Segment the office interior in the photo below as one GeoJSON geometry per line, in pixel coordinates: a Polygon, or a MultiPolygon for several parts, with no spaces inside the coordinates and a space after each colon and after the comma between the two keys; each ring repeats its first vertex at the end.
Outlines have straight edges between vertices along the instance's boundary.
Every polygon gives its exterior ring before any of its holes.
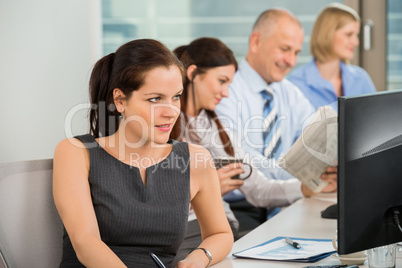
{"type": "Polygon", "coordinates": [[[309,51],[309,37],[315,19],[320,10],[329,3],[336,2],[345,3],[358,11],[362,19],[360,47],[356,52],[353,64],[361,66],[369,73],[378,91],[402,89],[402,1],[398,0],[248,0],[148,0],[66,0],[62,1],[44,0],[0,0],[0,56],[1,62],[0,83],[2,103],[0,109],[2,130],[0,134],[0,163],[30,160],[51,159],[57,143],[64,138],[88,132],[88,81],[93,64],[104,55],[114,51],[121,45],[131,40],[141,38],[152,38],[160,40],[171,49],[202,36],[218,37],[233,50],[237,59],[242,59],[247,51],[247,41],[250,30],[256,18],[263,10],[274,7],[282,7],[291,11],[301,20],[305,33],[303,50],[298,59],[298,65],[308,62],[311,58],[309,51]]]}
{"type": "Polygon", "coordinates": [[[41,0],[36,1],[20,0],[9,1],[3,0],[0,3],[0,33],[2,37],[0,53],[1,62],[0,83],[2,102],[0,107],[2,131],[0,135],[0,163],[27,160],[52,158],[54,149],[57,143],[64,138],[87,132],[88,81],[92,66],[100,57],[111,52],[127,41],[138,38],[154,38],[160,40],[170,48],[174,48],[201,36],[210,36],[219,38],[231,48],[239,60],[244,56],[247,50],[247,37],[257,15],[264,10],[273,7],[285,7],[296,14],[302,23],[305,31],[303,50],[298,59],[298,65],[310,61],[309,36],[315,19],[319,11],[327,4],[333,2],[342,2],[358,10],[362,18],[362,26],[360,48],[356,53],[354,63],[366,69],[375,83],[377,90],[402,89],[402,2],[398,0],[379,1],[375,0],[251,0],[246,3],[242,0],[177,0],[173,1],[155,0],[78,0],[61,1],[41,0]],[[370,50],[364,50],[364,24],[370,20],[374,23],[370,30],[370,50]]]}

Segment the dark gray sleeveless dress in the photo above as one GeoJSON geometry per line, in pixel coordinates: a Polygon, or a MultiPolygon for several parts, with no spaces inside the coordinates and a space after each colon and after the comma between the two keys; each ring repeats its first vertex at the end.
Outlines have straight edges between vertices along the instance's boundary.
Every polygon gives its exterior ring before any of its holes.
{"type": "MultiPolygon", "coordinates": [[[[172,150],[168,157],[162,161],[147,168],[147,183],[144,185],[138,168],[123,163],[105,151],[90,134],[76,137],[84,143],[89,150],[90,160],[89,180],[92,200],[98,222],[101,238],[128,267],[158,267],[149,254],[151,252],[157,255],[164,264],[169,267],[184,237],[187,225],[190,197],[190,188],[189,151],[187,143],[170,140],[172,150]]],[[[84,267],[78,260],[66,231],[64,229],[63,246],[63,256],[60,267],[84,267]]],[[[134,160],[141,161],[141,159],[133,158],[134,160]]]]}

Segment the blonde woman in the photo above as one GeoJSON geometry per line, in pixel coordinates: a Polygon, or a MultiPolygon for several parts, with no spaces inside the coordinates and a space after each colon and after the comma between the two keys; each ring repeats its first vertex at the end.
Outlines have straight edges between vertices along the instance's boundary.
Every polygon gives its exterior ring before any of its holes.
{"type": "Polygon", "coordinates": [[[310,50],[314,60],[294,70],[288,78],[292,82],[299,87],[299,88],[316,108],[330,104],[335,104],[339,96],[359,95],[376,91],[374,84],[365,70],[357,66],[348,63],[353,59],[355,49],[359,44],[360,18],[358,14],[351,8],[342,4],[336,3],[328,6],[321,11],[314,25],[310,41],[310,50]]]}

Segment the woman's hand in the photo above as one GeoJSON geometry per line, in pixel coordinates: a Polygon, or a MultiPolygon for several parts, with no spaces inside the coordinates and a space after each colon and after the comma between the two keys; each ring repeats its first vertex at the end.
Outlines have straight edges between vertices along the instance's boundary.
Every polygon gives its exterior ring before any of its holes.
{"type": "Polygon", "coordinates": [[[183,260],[177,263],[176,268],[202,268],[206,267],[209,263],[209,259],[205,253],[200,249],[198,248],[192,251],[191,251],[189,255],[183,260]]]}
{"type": "Polygon", "coordinates": [[[238,188],[243,185],[244,181],[239,179],[231,179],[231,177],[244,173],[244,171],[242,167],[242,164],[238,163],[232,163],[222,167],[217,170],[218,175],[220,184],[221,194],[223,196],[228,193],[238,188]]]}
{"type": "Polygon", "coordinates": [[[184,260],[181,261],[177,263],[176,268],[204,268],[205,266],[204,264],[190,261],[184,260]]]}

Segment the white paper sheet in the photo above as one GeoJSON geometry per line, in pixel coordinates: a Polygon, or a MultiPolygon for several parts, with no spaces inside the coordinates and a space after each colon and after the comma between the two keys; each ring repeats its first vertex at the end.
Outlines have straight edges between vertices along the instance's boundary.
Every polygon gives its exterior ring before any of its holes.
{"type": "Polygon", "coordinates": [[[237,257],[241,257],[270,260],[291,261],[295,260],[300,261],[306,261],[316,256],[324,254],[333,252],[335,251],[332,245],[332,241],[323,241],[314,239],[310,240],[293,239],[293,241],[298,242],[301,246],[300,250],[296,248],[286,242],[284,238],[278,240],[240,252],[233,254],[237,257]]]}

